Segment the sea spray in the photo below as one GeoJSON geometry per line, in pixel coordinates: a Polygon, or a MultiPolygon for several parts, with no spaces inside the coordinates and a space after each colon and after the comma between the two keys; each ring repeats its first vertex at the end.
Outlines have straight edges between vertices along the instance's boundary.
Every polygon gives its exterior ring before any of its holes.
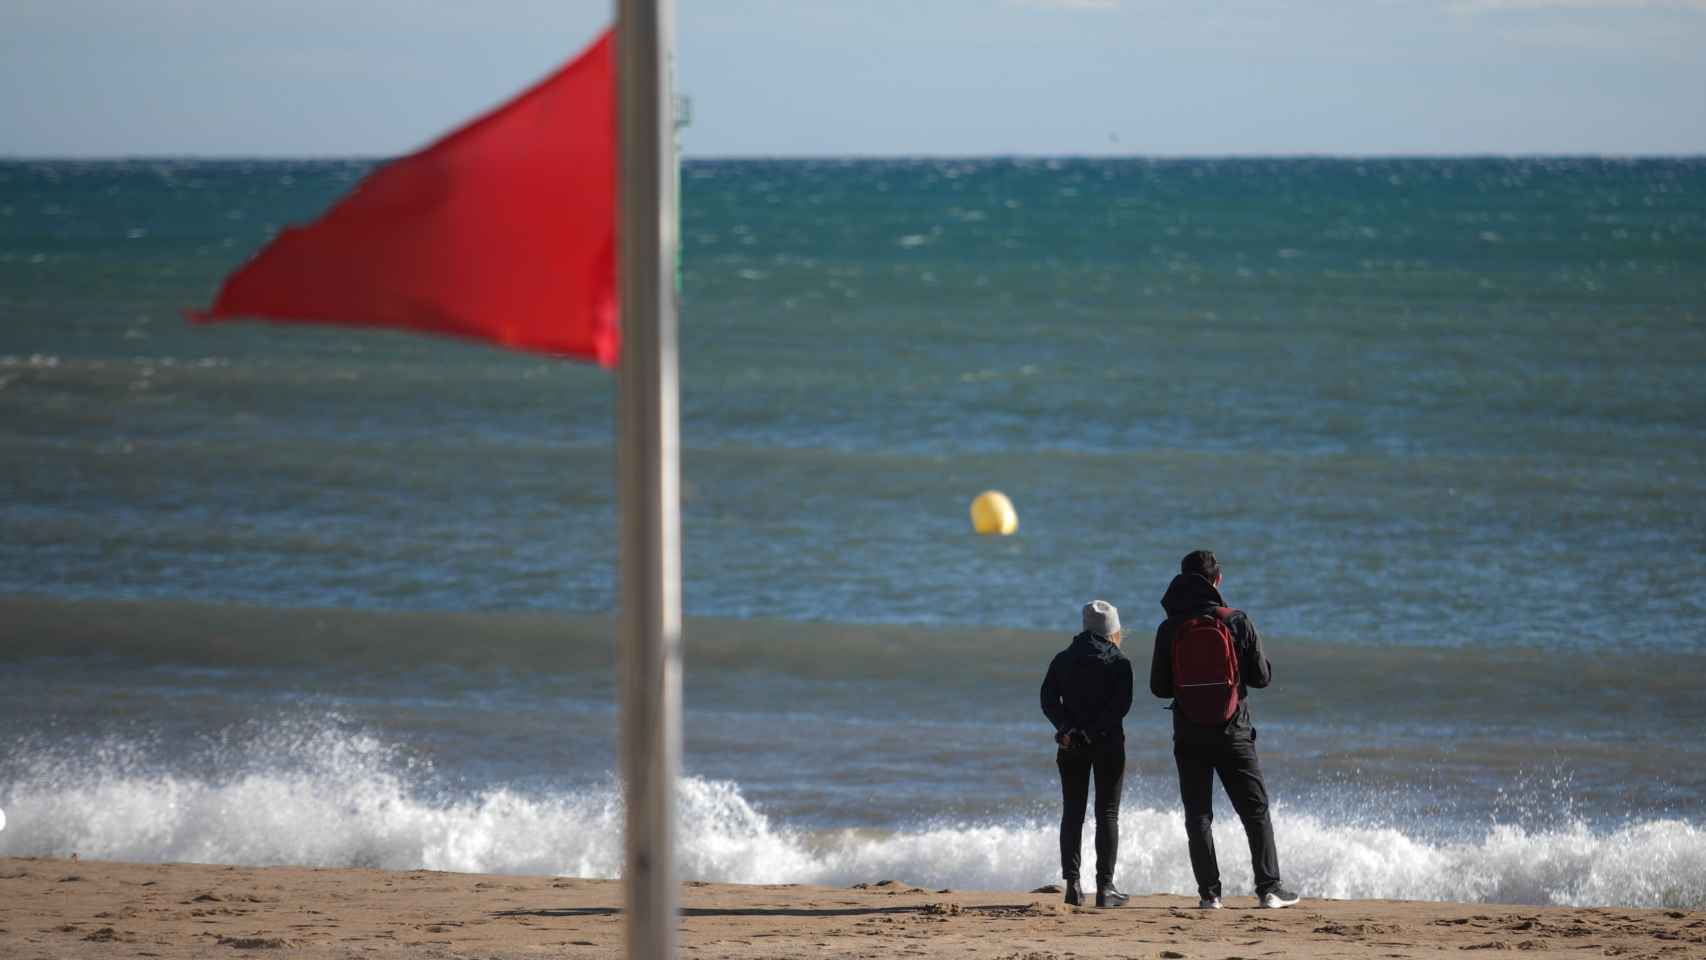
{"type": "MultiPolygon", "coordinates": [[[[8,759],[0,800],[12,819],[0,837],[0,855],[66,856],[133,861],[365,867],[610,878],[620,875],[623,852],[621,790],[613,779],[566,789],[481,788],[460,793],[376,738],[330,726],[313,733],[293,729],[251,745],[227,777],[148,768],[141,754],[111,741],[78,757],[59,750],[8,759]]],[[[1599,905],[1694,906],[1706,901],[1706,834],[1698,825],[1668,818],[1597,830],[1577,821],[1548,832],[1494,825],[1480,835],[1445,841],[1417,839],[1400,826],[1351,826],[1282,805],[1275,817],[1286,881],[1309,896],[1599,905]]],[[[934,888],[1028,889],[1058,876],[1055,825],[1031,819],[919,824],[896,830],[797,830],[755,809],[734,782],[686,777],[680,787],[679,867],[683,878],[722,882],[847,884],[893,877],[934,888]]],[[[1123,812],[1118,878],[1127,890],[1190,895],[1194,890],[1178,811],[1130,805],[1123,812]]],[[[1249,862],[1240,825],[1227,817],[1215,829],[1228,895],[1250,895],[1249,862]]]]}

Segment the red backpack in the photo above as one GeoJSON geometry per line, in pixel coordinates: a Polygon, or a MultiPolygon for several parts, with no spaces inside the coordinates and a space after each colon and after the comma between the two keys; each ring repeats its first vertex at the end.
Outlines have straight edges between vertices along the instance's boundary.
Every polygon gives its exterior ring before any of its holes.
{"type": "Polygon", "coordinates": [[[1172,679],[1177,709],[1190,721],[1205,726],[1218,726],[1232,718],[1238,706],[1240,674],[1236,650],[1227,622],[1233,611],[1224,607],[1217,607],[1211,612],[1185,619],[1175,626],[1171,644],[1172,679]]]}

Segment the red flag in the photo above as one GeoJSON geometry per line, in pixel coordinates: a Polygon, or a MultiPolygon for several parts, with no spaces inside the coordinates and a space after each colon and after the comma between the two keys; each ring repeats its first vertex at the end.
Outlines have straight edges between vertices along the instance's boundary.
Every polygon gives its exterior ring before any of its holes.
{"type": "Polygon", "coordinates": [[[615,365],[620,347],[615,288],[616,128],[612,36],[607,32],[570,63],[512,101],[415,153],[377,168],[315,223],[286,229],[227,279],[211,309],[188,314],[196,322],[211,322],[245,316],[281,321],[398,328],[476,338],[515,348],[592,359],[607,367],[615,365]]]}

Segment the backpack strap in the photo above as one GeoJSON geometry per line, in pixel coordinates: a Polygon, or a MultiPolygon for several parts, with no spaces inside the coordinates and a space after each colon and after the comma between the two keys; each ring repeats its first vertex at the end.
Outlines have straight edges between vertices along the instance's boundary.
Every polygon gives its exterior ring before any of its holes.
{"type": "Polygon", "coordinates": [[[1213,608],[1213,615],[1226,626],[1228,633],[1232,640],[1233,669],[1238,685],[1242,688],[1242,655],[1237,642],[1237,637],[1230,631],[1230,618],[1236,611],[1231,608],[1223,606],[1213,608]]]}

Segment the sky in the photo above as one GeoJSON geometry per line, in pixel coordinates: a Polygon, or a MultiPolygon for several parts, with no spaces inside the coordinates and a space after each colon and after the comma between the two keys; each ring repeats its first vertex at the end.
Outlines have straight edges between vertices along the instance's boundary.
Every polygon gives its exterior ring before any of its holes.
{"type": "MultiPolygon", "coordinates": [[[[686,156],[1493,154],[1706,154],[1706,0],[677,0],[678,91],[692,99],[693,118],[681,141],[686,156]]],[[[606,0],[0,0],[0,156],[390,156],[410,151],[511,96],[575,54],[613,19],[606,0]]]]}

